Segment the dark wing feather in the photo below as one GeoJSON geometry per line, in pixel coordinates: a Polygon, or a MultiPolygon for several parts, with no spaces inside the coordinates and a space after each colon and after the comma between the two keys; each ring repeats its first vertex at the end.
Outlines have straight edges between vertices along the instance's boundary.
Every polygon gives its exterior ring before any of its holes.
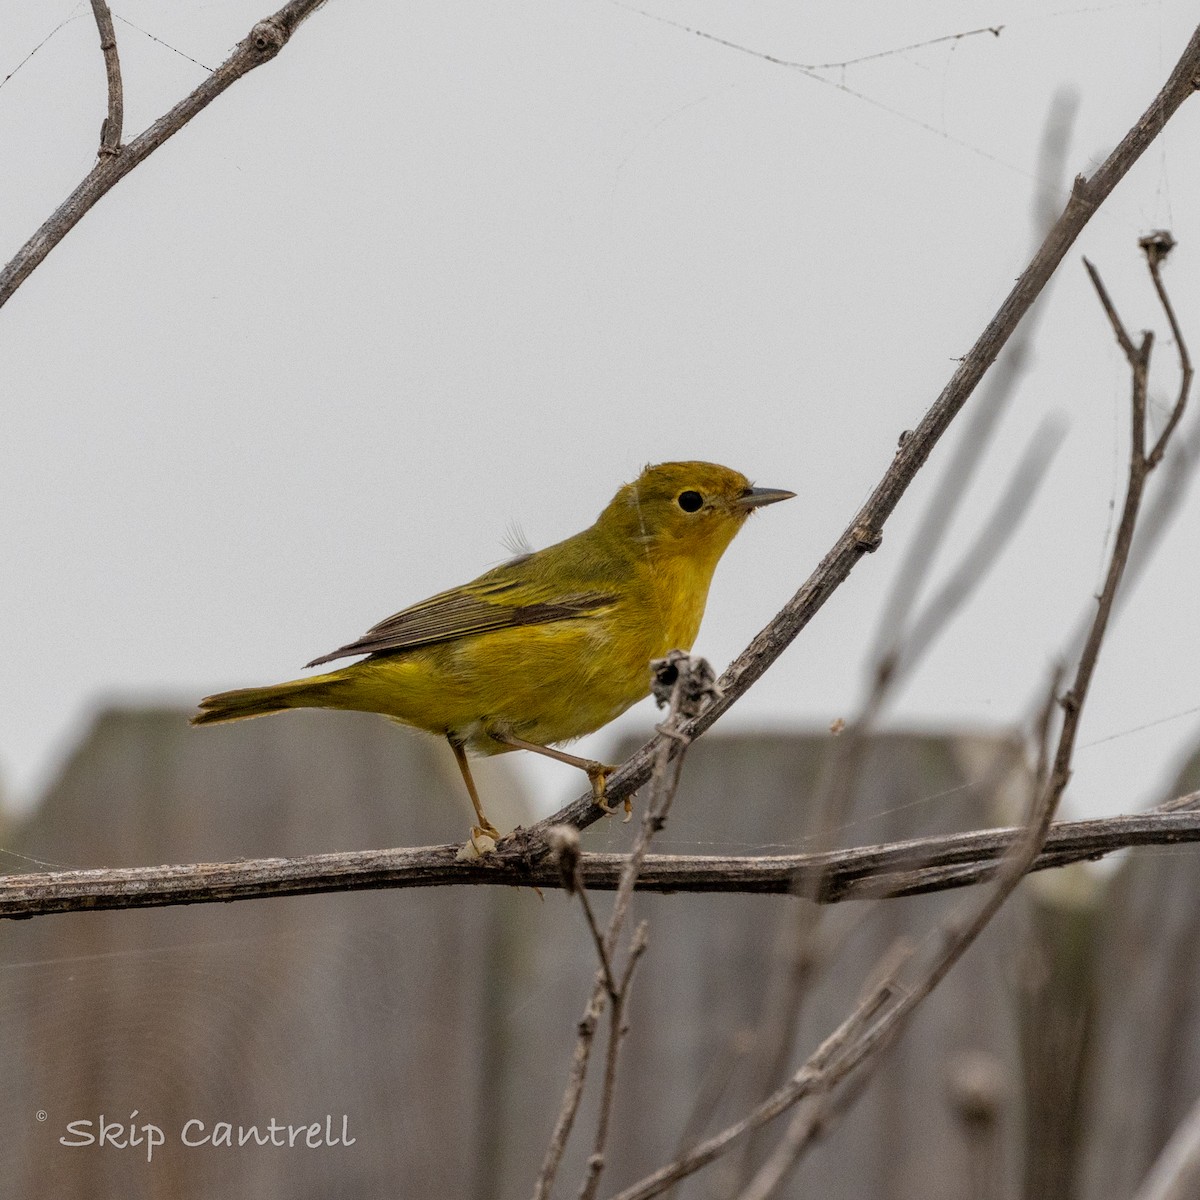
{"type": "Polygon", "coordinates": [[[310,668],[344,657],[363,654],[380,654],[448,641],[493,630],[579,618],[614,602],[614,595],[591,592],[541,599],[528,594],[536,590],[517,581],[498,581],[493,584],[474,584],[442,593],[391,616],[373,627],[358,639],[308,663],[310,668]],[[512,597],[494,599],[514,589],[525,592],[531,602],[518,604],[512,597]]]}

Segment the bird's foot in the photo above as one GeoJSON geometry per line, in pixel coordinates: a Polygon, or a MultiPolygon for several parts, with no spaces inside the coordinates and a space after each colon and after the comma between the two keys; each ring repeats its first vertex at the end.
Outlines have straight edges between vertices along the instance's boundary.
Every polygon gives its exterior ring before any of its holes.
{"type": "Polygon", "coordinates": [[[500,837],[499,833],[489,822],[484,826],[473,826],[469,840],[460,847],[456,855],[456,861],[475,861],[495,851],[497,841],[500,837]]]}
{"type": "MultiPolygon", "coordinates": [[[[583,765],[592,786],[594,803],[607,814],[614,815],[617,810],[611,807],[606,800],[606,778],[618,768],[614,766],[604,764],[594,760],[587,760],[583,765]]],[[[630,802],[626,799],[625,804],[627,813],[630,807],[630,802]]]]}

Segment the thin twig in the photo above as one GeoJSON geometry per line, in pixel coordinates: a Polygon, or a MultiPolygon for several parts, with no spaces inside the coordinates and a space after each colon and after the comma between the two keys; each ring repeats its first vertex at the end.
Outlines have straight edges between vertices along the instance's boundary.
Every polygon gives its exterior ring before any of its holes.
{"type": "Polygon", "coordinates": [[[560,826],[551,830],[548,835],[554,860],[557,864],[564,888],[569,895],[578,895],[599,961],[604,984],[610,998],[617,994],[618,988],[609,955],[579,868],[581,851],[578,831],[569,826],[560,826]]]}
{"type": "MultiPolygon", "coordinates": [[[[870,659],[873,665],[901,659],[898,648],[920,591],[930,577],[932,567],[999,422],[1012,401],[1032,353],[1034,337],[1044,305],[1035,305],[1009,342],[988,377],[977,402],[964,418],[965,426],[954,443],[898,565],[889,594],[883,605],[870,659]]],[[[1079,102],[1071,93],[1059,92],[1050,105],[1039,148],[1036,178],[1044,184],[1034,195],[1031,215],[1032,249],[1036,251],[1058,216],[1052,197],[1060,195],[1067,181],[1066,151],[1079,102]]]]}
{"type": "MultiPolygon", "coordinates": [[[[603,938],[593,929],[601,965],[579,1029],[562,1101],[535,1185],[534,1200],[543,1200],[550,1195],[581,1102],[596,1022],[608,998],[611,1014],[606,1070],[594,1143],[580,1195],[587,1200],[594,1196],[602,1172],[614,1093],[617,1059],[623,1035],[625,989],[645,948],[645,928],[640,927],[631,943],[621,985],[614,985],[611,965],[629,906],[653,836],[663,828],[678,786],[686,742],[679,744],[678,724],[685,713],[693,715],[712,694],[712,671],[706,662],[673,650],[667,658],[651,664],[658,701],[669,705],[662,744],[655,762],[649,798],[632,850],[622,861],[609,923],[603,938]],[[678,745],[680,754],[670,753],[678,745]]],[[[561,846],[564,838],[560,829],[555,838],[561,846]]]]}
{"type": "Polygon", "coordinates": [[[851,1111],[874,1077],[874,1072],[884,1059],[879,1054],[865,1064],[834,1093],[816,1096],[799,1105],[785,1133],[747,1185],[738,1196],[736,1200],[770,1200],[786,1182],[799,1159],[844,1116],[851,1111]]]}
{"type": "Polygon", "coordinates": [[[290,0],[280,10],[257,23],[224,62],[193,91],[117,153],[102,155],[93,169],[0,272],[0,308],[70,230],[116,184],[242,76],[274,58],[302,22],[326,0],[290,0]]]}
{"type": "Polygon", "coordinates": [[[101,127],[99,154],[101,159],[116,155],[120,152],[123,121],[123,87],[113,20],[106,0],[90,0],[98,30],[105,66],[107,82],[107,116],[101,127]]]}
{"type": "MultiPolygon", "coordinates": [[[[1001,864],[995,889],[963,931],[950,939],[950,946],[916,987],[890,1012],[879,1019],[884,1032],[880,1045],[893,1041],[922,997],[929,994],[997,911],[1042,850],[1056,810],[1070,778],[1073,752],[1084,706],[1132,546],[1146,480],[1159,462],[1188,397],[1185,389],[1179,396],[1174,417],[1149,456],[1145,451],[1146,401],[1153,335],[1146,331],[1136,347],[1126,332],[1095,268],[1084,260],[1118,341],[1126,354],[1131,373],[1131,449],[1126,498],[1097,609],[1070,689],[1059,701],[1064,713],[1053,760],[1048,753],[1052,703],[1058,691],[1057,681],[1051,689],[1038,723],[1039,752],[1034,794],[1038,798],[1031,811],[1027,833],[1001,864]]],[[[1164,249],[1161,239],[1152,246],[1142,245],[1165,308],[1169,310],[1169,301],[1157,275],[1158,260],[1174,245],[1169,236],[1164,249]]],[[[785,1160],[787,1169],[797,1161],[798,1150],[785,1160]]],[[[1186,379],[1186,349],[1181,350],[1186,379]]]]}
{"type": "MultiPolygon", "coordinates": [[[[1193,420],[1190,434],[1175,439],[1171,457],[1166,460],[1165,476],[1144,508],[1125,572],[1126,580],[1136,579],[1145,571],[1172,520],[1178,513],[1200,459],[1200,422],[1193,420]]],[[[1185,340],[1161,278],[1160,264],[1175,243],[1169,233],[1159,231],[1139,240],[1139,244],[1146,254],[1151,277],[1175,340],[1181,375],[1179,392],[1169,418],[1148,456],[1155,467],[1164,459],[1167,442],[1182,419],[1193,379],[1193,369],[1185,340]]],[[[1071,641],[1072,657],[1081,652],[1090,625],[1091,605],[1082,615],[1071,641]]],[[[1121,609],[1123,600],[1118,596],[1117,611],[1121,609]]],[[[1122,594],[1130,594],[1127,586],[1122,594]]]]}
{"type": "MultiPolygon", "coordinates": [[[[848,822],[871,734],[890,696],[921,659],[975,589],[980,586],[1020,523],[1065,432],[1048,417],[1034,434],[1001,499],[952,574],[904,630],[914,595],[899,581],[892,598],[883,606],[878,649],[868,693],[852,721],[843,729],[827,757],[815,806],[815,837],[818,847],[830,846],[834,831],[848,822]]],[[[758,1069],[749,1074],[761,1086],[774,1087],[791,1059],[806,992],[813,979],[814,946],[820,931],[820,908],[806,906],[798,912],[783,912],[782,969],[773,973],[755,1056],[758,1069]]],[[[927,564],[946,526],[928,520],[933,509],[947,520],[963,495],[970,467],[960,454],[953,469],[954,486],[944,480],[922,524],[934,544],[914,544],[901,567],[900,580],[906,576],[905,565],[918,561],[927,564]]],[[[750,1177],[757,1154],[757,1140],[749,1138],[744,1148],[739,1175],[744,1180],[750,1177]]],[[[1014,384],[1019,374],[1009,370],[990,391],[1001,404],[1008,399],[1003,384],[1014,384]]],[[[1012,769],[1011,756],[1002,751],[997,760],[997,782],[1012,769]]],[[[820,889],[820,880],[812,880],[801,896],[811,900],[820,889]]],[[[796,1154],[809,1144],[808,1138],[788,1137],[796,1154]]],[[[768,1187],[760,1170],[749,1192],[768,1187]]],[[[1029,336],[1028,328],[1021,338],[1022,356],[1029,336]]],[[[979,429],[977,439],[986,441],[987,433],[979,429]]]]}
{"type": "MultiPolygon", "coordinates": [[[[913,619],[910,630],[896,632],[890,642],[883,639],[882,630],[904,624],[907,602],[896,612],[889,601],[883,608],[879,657],[871,674],[871,687],[857,714],[842,731],[826,759],[816,802],[814,839],[819,847],[830,846],[834,831],[848,821],[870,735],[891,694],[924,655],[953,616],[986,577],[1023,518],[1062,439],[1063,429],[1048,419],[1037,429],[1003,496],[951,576],[913,619]]],[[[802,1012],[803,995],[812,978],[813,947],[819,934],[819,909],[806,907],[798,913],[785,913],[781,943],[782,969],[774,975],[765,1006],[766,1015],[755,1056],[759,1069],[749,1075],[774,1087],[789,1061],[802,1012]]],[[[956,487],[939,492],[938,511],[953,510],[963,491],[965,476],[956,487]]],[[[753,1139],[747,1141],[741,1169],[743,1179],[749,1175],[756,1149],[753,1139]]],[[[910,552],[905,561],[927,561],[931,546],[910,552]]],[[[800,896],[811,900],[820,889],[820,880],[812,880],[800,896]]],[[[1005,774],[1011,769],[1010,754],[1002,754],[997,763],[1005,774]]],[[[936,539],[940,535],[932,526],[929,534],[936,539]]]]}
{"type": "Polygon", "coordinates": [[[611,998],[609,1010],[610,1016],[604,1075],[593,1148],[588,1160],[585,1176],[579,1195],[580,1200],[594,1200],[605,1164],[605,1154],[614,1104],[618,1057],[623,1039],[628,1030],[625,1020],[630,986],[634,972],[648,945],[646,921],[642,921],[637,928],[632,939],[624,972],[619,986],[611,998]]]}
{"type": "Polygon", "coordinates": [[[1154,287],[1169,324],[1177,348],[1181,377],[1178,395],[1168,420],[1148,456],[1149,467],[1157,466],[1164,456],[1167,444],[1184,414],[1193,378],[1193,369],[1186,343],[1171,302],[1161,278],[1160,266],[1176,243],[1168,232],[1160,231],[1139,240],[1139,244],[1144,251],[1154,287]]]}

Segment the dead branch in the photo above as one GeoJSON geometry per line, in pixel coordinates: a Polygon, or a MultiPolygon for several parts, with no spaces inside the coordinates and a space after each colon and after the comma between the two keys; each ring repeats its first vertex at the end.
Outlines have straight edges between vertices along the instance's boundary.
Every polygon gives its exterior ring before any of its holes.
{"type": "MultiPolygon", "coordinates": [[[[1090,179],[1077,175],[1068,203],[1010,292],[918,425],[902,438],[892,462],[872,494],[812,574],[775,618],[757,635],[717,681],[722,696],[683,726],[682,732],[693,740],[714,724],[774,662],[849,575],[862,556],[875,550],[881,542],[883,527],[920,468],[1010,337],[1090,218],[1183,103],[1200,87],[1200,30],[1198,26],[1158,95],[1090,179]]],[[[625,800],[647,781],[662,740],[659,736],[635,752],[607,782],[610,800],[625,800]]],[[[533,829],[539,837],[553,824],[591,825],[602,816],[588,792],[533,829]]],[[[499,853],[512,852],[502,841],[499,853]]]]}
{"type": "MultiPolygon", "coordinates": [[[[464,885],[563,887],[555,862],[543,858],[524,866],[510,860],[457,863],[457,844],[425,847],[343,852],[290,858],[243,859],[214,863],[20,873],[0,876],[0,919],[23,919],[60,913],[234,902],[306,894],[464,885]]],[[[904,896],[966,887],[989,880],[1019,834],[1013,827],[932,837],[812,854],[756,856],[688,855],[646,855],[635,888],[641,892],[676,893],[796,894],[819,884],[813,898],[823,904],[904,896]]],[[[1054,824],[1031,872],[1102,857],[1127,847],[1180,845],[1200,842],[1200,812],[1159,810],[1151,813],[1054,824]]],[[[586,853],[580,855],[579,876],[591,891],[616,890],[627,855],[586,853]]],[[[1179,802],[1200,803],[1200,794],[1190,794],[1179,802]]]]}
{"type": "Polygon", "coordinates": [[[30,274],[100,198],[237,80],[275,57],[303,21],[326,0],[291,0],[275,13],[258,22],[227,59],[193,91],[128,144],[120,146],[121,86],[111,19],[104,0],[93,0],[103,46],[112,45],[104,51],[109,83],[109,115],[103,130],[99,161],[77,187],[0,272],[0,308],[30,274]]]}
{"type": "Polygon", "coordinates": [[[105,64],[107,84],[107,116],[102,124],[98,154],[101,159],[115,155],[120,151],[123,120],[123,88],[113,20],[106,0],[91,0],[93,12],[100,38],[100,45],[105,64]]]}

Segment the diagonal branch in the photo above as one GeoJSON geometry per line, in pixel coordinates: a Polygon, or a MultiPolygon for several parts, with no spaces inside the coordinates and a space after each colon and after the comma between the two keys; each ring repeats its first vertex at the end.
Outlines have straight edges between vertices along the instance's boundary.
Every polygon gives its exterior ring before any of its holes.
{"type": "MultiPolygon", "coordinates": [[[[275,57],[302,21],[323,4],[325,0],[290,0],[280,10],[257,23],[224,62],[193,91],[137,137],[117,151],[120,127],[112,122],[112,81],[115,68],[115,36],[111,60],[105,50],[110,83],[110,117],[102,136],[101,156],[95,167],[0,272],[0,308],[77,223],[116,184],[242,76],[275,57]]],[[[93,0],[104,9],[103,0],[93,0]]],[[[107,40],[102,26],[102,44],[107,40]]]]}
{"type": "MultiPolygon", "coordinates": [[[[1164,128],[1168,120],[1200,86],[1200,30],[1198,26],[1160,92],[1090,179],[1077,175],[1068,203],[1011,291],[915,429],[901,440],[893,461],[862,508],[812,574],[776,617],[758,634],[718,680],[722,696],[683,726],[682,732],[693,739],[711,727],[775,661],[849,575],[862,556],[878,548],[885,523],[913,479],[1096,210],[1164,128]]],[[[551,825],[569,823],[583,829],[603,815],[587,793],[532,829],[500,843],[498,854],[524,856],[545,852],[544,833],[551,825]]],[[[648,780],[662,738],[655,738],[633,754],[607,782],[609,802],[627,799],[648,780]]]]}

